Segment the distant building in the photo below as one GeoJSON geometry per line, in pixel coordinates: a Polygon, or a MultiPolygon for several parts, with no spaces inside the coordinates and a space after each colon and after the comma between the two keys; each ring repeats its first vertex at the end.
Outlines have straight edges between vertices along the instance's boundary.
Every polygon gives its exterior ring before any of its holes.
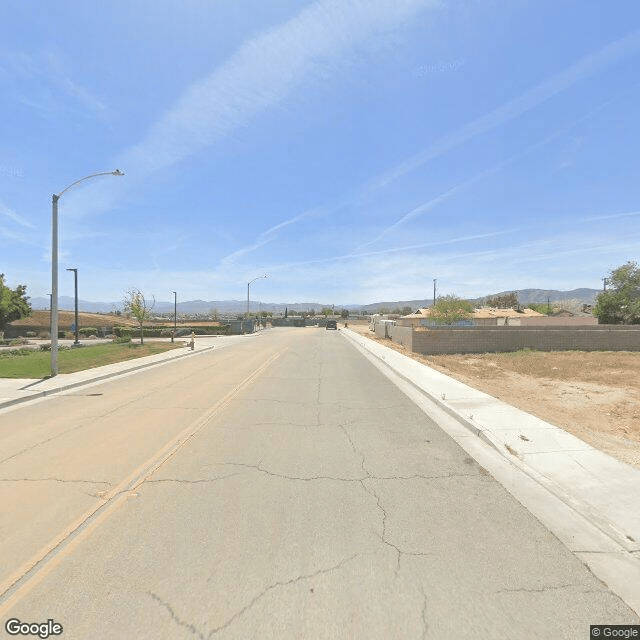
{"type": "MultiPolygon", "coordinates": [[[[520,325],[523,319],[545,317],[544,315],[531,309],[513,310],[515,309],[481,308],[475,310],[471,315],[470,319],[455,324],[462,326],[516,326],[520,325]]],[[[434,322],[430,319],[432,308],[422,308],[411,314],[402,317],[397,320],[397,325],[402,326],[425,327],[433,326],[434,322]]]]}

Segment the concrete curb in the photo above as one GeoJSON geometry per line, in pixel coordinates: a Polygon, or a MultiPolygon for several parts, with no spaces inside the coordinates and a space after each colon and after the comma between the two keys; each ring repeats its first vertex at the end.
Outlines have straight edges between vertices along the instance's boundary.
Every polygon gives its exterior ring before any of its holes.
{"type": "MultiPolygon", "coordinates": [[[[75,382],[67,383],[55,388],[34,392],[27,396],[0,401],[0,409],[5,408],[51,395],[97,382],[123,375],[143,369],[168,363],[182,358],[195,356],[216,349],[216,344],[209,347],[204,347],[196,351],[185,353],[178,353],[165,358],[149,362],[148,359],[157,357],[153,355],[130,361],[136,365],[118,371],[114,371],[87,379],[75,382]],[[147,362],[140,363],[140,360],[147,360],[147,362]]],[[[93,370],[98,371],[101,367],[93,370]]]]}
{"type": "Polygon", "coordinates": [[[346,329],[343,334],[357,350],[431,418],[464,450],[550,531],[614,593],[640,616],[640,514],[636,505],[640,494],[640,471],[582,443],[584,447],[578,451],[565,447],[577,439],[558,428],[444,375],[407,356],[346,329]],[[520,456],[513,455],[505,446],[514,431],[532,435],[531,449],[520,456]],[[470,409],[479,413],[478,421],[488,425],[483,429],[461,413],[470,409]],[[513,419],[518,428],[500,429],[489,428],[493,419],[500,425],[513,419]],[[437,388],[452,391],[451,406],[438,396],[437,388]],[[549,457],[549,444],[557,447],[549,457]],[[532,456],[536,446],[541,452],[532,456]]]}
{"type": "Polygon", "coordinates": [[[410,384],[472,434],[490,446],[513,465],[589,521],[617,544],[623,550],[630,553],[640,553],[640,516],[637,512],[637,497],[640,493],[640,471],[594,448],[563,430],[434,370],[410,357],[348,330],[341,330],[348,339],[384,363],[399,377],[410,384]],[[452,396],[447,403],[443,388],[452,396]],[[516,432],[522,440],[514,440],[516,432]],[[525,446],[529,447],[527,451],[519,451],[525,446]]]}

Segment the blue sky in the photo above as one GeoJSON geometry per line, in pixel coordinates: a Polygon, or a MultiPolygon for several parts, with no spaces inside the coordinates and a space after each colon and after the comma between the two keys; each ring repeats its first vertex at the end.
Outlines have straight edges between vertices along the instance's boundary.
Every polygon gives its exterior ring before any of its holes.
{"type": "Polygon", "coordinates": [[[252,299],[274,302],[362,303],[430,297],[433,277],[438,279],[438,292],[474,297],[508,289],[600,287],[610,269],[637,258],[640,238],[640,4],[634,1],[548,0],[243,0],[56,2],[7,0],[0,5],[0,267],[9,284],[26,283],[30,296],[46,296],[51,290],[51,196],[85,175],[120,168],[127,175],[94,178],[65,193],[60,200],[60,295],[73,295],[72,267],[78,267],[81,299],[116,302],[133,286],[160,300],[171,300],[176,289],[180,300],[243,299],[248,281],[267,272],[271,276],[252,285],[252,299]]]}

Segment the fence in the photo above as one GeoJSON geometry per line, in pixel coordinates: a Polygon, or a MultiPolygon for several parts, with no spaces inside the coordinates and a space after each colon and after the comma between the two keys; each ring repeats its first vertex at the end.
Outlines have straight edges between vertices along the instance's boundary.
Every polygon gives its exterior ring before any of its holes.
{"type": "Polygon", "coordinates": [[[413,330],[409,346],[407,338],[398,336],[396,342],[404,340],[403,344],[416,353],[427,354],[453,354],[495,352],[508,352],[526,349],[546,351],[573,350],[640,351],[640,326],[606,325],[576,327],[561,327],[545,326],[495,327],[475,327],[463,329],[413,330]]]}

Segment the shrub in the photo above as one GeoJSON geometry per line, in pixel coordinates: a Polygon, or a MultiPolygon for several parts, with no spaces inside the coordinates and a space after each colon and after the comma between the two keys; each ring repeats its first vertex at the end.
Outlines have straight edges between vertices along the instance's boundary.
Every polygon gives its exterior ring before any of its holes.
{"type": "Polygon", "coordinates": [[[97,335],[99,331],[97,328],[93,327],[83,327],[78,330],[79,335],[86,336],[93,335],[97,335]]]}

